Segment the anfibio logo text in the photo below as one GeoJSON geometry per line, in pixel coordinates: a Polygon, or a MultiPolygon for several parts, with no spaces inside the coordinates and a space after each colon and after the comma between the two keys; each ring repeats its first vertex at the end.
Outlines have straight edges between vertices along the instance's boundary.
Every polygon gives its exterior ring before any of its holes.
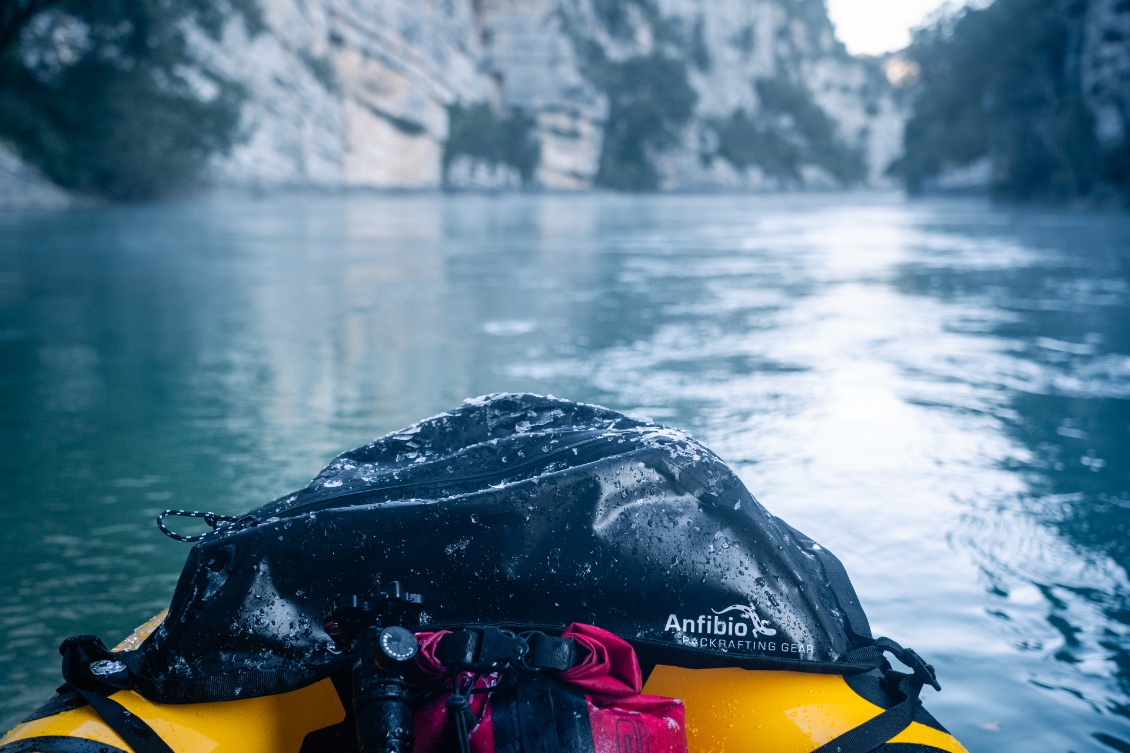
{"type": "Polygon", "coordinates": [[[677,641],[685,645],[703,648],[787,653],[794,654],[811,654],[815,651],[811,644],[789,643],[763,639],[777,635],[777,630],[758,616],[753,606],[733,605],[721,610],[712,610],[712,615],[699,615],[695,618],[680,618],[675,612],[669,615],[663,632],[673,632],[677,641]],[[722,617],[733,612],[738,612],[738,620],[733,615],[722,617]]]}

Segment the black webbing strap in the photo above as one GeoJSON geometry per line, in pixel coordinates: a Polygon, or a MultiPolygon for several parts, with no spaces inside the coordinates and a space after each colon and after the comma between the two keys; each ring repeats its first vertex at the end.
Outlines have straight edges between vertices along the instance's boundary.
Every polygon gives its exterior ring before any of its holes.
{"type": "Polygon", "coordinates": [[[871,753],[887,743],[911,724],[921,704],[919,696],[924,685],[928,684],[940,691],[933,668],[912,650],[904,648],[890,639],[878,638],[873,645],[850,652],[843,658],[847,662],[873,662],[889,677],[898,678],[897,689],[904,697],[902,701],[869,720],[817,748],[813,753],[871,753]],[[912,674],[898,673],[893,671],[883,655],[887,651],[911,668],[912,674]]]}
{"type": "Polygon", "coordinates": [[[65,683],[83,698],[112,730],[118,734],[136,753],[173,753],[172,748],[142,719],[109,697],[111,693],[131,687],[128,662],[135,657],[127,652],[111,653],[97,636],[84,635],[69,638],[62,643],[59,650],[63,657],[62,672],[65,683]]]}
{"type": "Polygon", "coordinates": [[[573,640],[549,635],[538,631],[523,634],[529,648],[524,660],[526,666],[536,669],[543,669],[557,671],[565,671],[576,665],[580,658],[577,644],[573,640]]]}
{"type": "Polygon", "coordinates": [[[901,702],[860,725],[837,737],[816,749],[813,753],[871,753],[887,743],[911,724],[920,704],[918,694],[922,686],[920,682],[914,687],[903,687],[908,680],[914,680],[913,675],[908,675],[899,685],[899,689],[906,694],[906,698],[901,702]]]}
{"type": "Polygon", "coordinates": [[[517,685],[517,705],[524,753],[593,753],[594,745],[586,701],[583,692],[553,678],[542,675],[519,677],[517,685]]]}
{"type": "Polygon", "coordinates": [[[539,631],[530,631],[520,635],[508,630],[488,626],[462,629],[447,634],[440,641],[436,650],[436,656],[444,666],[462,671],[487,672],[510,666],[523,669],[563,671],[575,666],[579,659],[579,652],[575,642],[569,639],[548,635],[539,631]]]}
{"type": "MultiPolygon", "coordinates": [[[[476,679],[484,673],[504,672],[504,681],[491,691],[491,705],[496,753],[593,753],[593,741],[584,694],[546,673],[559,673],[576,666],[584,655],[573,640],[546,634],[536,630],[520,633],[492,626],[477,626],[454,631],[441,638],[434,654],[440,662],[454,672],[476,672],[476,679]]],[[[464,689],[457,674],[446,705],[453,721],[460,753],[470,753],[469,735],[476,723],[468,698],[474,690],[474,681],[464,689]]]]}
{"type": "Polygon", "coordinates": [[[460,629],[443,636],[436,649],[436,658],[447,667],[464,671],[488,672],[501,667],[519,663],[528,651],[528,644],[514,632],[494,627],[460,629]]]}
{"type": "Polygon", "coordinates": [[[584,692],[548,676],[540,674],[530,675],[519,675],[515,684],[501,688],[493,694],[491,703],[495,753],[593,753],[595,747],[584,692]]]}

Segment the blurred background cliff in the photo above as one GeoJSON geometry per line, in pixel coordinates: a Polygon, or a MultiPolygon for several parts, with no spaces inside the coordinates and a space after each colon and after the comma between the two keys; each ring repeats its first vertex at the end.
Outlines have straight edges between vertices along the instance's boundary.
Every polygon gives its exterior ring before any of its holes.
{"type": "Polygon", "coordinates": [[[755,191],[901,186],[918,191],[980,191],[1005,199],[1123,204],[1130,191],[1130,4],[1125,0],[1000,0],[938,13],[905,50],[875,57],[851,55],[835,34],[824,0],[104,0],[9,0],[0,6],[0,204],[44,204],[79,196],[136,200],[210,187],[268,190],[296,188],[755,191]]]}

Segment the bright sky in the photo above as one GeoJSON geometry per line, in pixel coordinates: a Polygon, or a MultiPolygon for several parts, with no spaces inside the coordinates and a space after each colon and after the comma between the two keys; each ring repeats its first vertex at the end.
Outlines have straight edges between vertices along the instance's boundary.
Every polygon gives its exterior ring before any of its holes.
{"type": "MultiPolygon", "coordinates": [[[[921,25],[928,15],[943,5],[947,4],[947,0],[826,0],[830,16],[836,27],[838,36],[851,53],[874,55],[903,48],[910,42],[910,31],[913,27],[921,25]]],[[[960,6],[967,3],[954,1],[954,5],[960,6]]]]}

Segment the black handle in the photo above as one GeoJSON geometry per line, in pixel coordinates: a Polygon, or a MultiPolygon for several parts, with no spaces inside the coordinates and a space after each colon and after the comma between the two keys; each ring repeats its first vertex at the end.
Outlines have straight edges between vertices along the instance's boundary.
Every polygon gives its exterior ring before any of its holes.
{"type": "Polygon", "coordinates": [[[395,672],[395,667],[413,659],[418,648],[412,633],[401,627],[381,628],[374,626],[365,629],[357,637],[352,668],[353,700],[358,746],[360,753],[411,753],[414,740],[412,725],[412,712],[408,687],[403,677],[395,672]]]}
{"type": "Polygon", "coordinates": [[[414,742],[411,699],[403,671],[416,656],[419,646],[412,632],[402,626],[413,619],[423,601],[419,595],[405,592],[395,580],[372,602],[355,595],[348,595],[335,600],[333,611],[326,619],[326,630],[338,646],[352,653],[353,708],[359,753],[411,753],[414,742]]]}

